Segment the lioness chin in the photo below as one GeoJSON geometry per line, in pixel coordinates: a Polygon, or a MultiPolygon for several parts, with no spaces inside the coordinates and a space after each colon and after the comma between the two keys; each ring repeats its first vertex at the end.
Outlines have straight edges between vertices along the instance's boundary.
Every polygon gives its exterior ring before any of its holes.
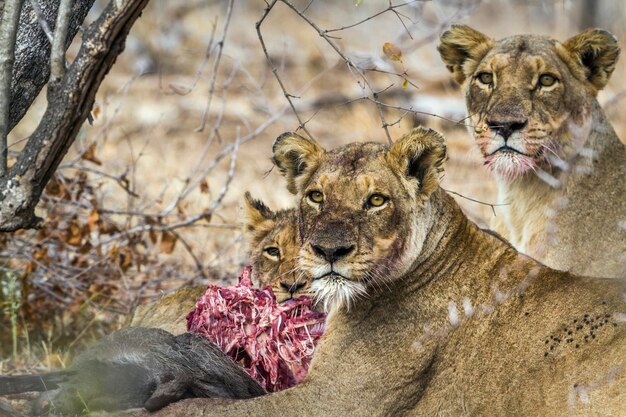
{"type": "Polygon", "coordinates": [[[462,88],[466,99],[470,130],[489,170],[493,173],[498,184],[499,205],[491,226],[508,239],[519,250],[555,268],[586,275],[609,277],[626,277],[626,148],[620,141],[596,100],[596,95],[607,83],[615,67],[620,51],[616,38],[606,31],[590,29],[562,43],[545,36],[522,35],[496,41],[468,26],[456,25],[442,35],[438,49],[444,62],[462,88]]]}
{"type": "Polygon", "coordinates": [[[318,347],[306,380],[292,389],[245,401],[221,402],[197,399],[176,403],[162,412],[169,416],[437,416],[560,416],[619,415],[626,407],[626,337],[624,288],[614,280],[583,278],[550,269],[519,253],[505,240],[481,230],[466,218],[452,198],[439,188],[439,172],[446,153],[442,137],[432,130],[416,129],[390,146],[374,143],[356,143],[327,152],[314,141],[290,133],[280,136],[274,144],[274,160],[299,200],[300,266],[314,278],[314,286],[332,308],[325,335],[318,347]],[[340,282],[361,288],[357,293],[336,288],[340,282]]]}

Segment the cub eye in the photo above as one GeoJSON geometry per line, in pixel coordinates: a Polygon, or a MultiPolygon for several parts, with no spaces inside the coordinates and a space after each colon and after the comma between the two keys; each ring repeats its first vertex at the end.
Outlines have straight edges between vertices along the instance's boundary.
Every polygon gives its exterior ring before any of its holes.
{"type": "Polygon", "coordinates": [[[382,195],[378,194],[374,194],[369,197],[368,201],[368,205],[371,207],[379,207],[386,203],[388,199],[382,195]]]}
{"type": "Polygon", "coordinates": [[[268,255],[273,258],[277,258],[280,256],[280,252],[279,248],[275,247],[268,247],[264,249],[264,252],[268,255]]]}
{"type": "Polygon", "coordinates": [[[324,201],[324,197],[322,192],[316,191],[311,191],[307,196],[310,201],[316,204],[319,204],[323,202],[324,201]]]}
{"type": "Polygon", "coordinates": [[[556,77],[553,76],[549,74],[544,74],[539,77],[539,84],[544,87],[549,87],[555,84],[557,80],[556,77]]]}
{"type": "Polygon", "coordinates": [[[493,75],[492,73],[484,72],[479,74],[478,75],[477,77],[481,83],[486,84],[488,85],[493,83],[493,75]]]}

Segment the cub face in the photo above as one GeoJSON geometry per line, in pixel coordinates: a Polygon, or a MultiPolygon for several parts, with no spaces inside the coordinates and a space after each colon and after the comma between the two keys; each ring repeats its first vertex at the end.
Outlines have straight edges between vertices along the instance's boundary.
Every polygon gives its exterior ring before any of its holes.
{"type": "Polygon", "coordinates": [[[616,38],[606,31],[590,29],[562,43],[548,37],[527,35],[515,36],[496,41],[465,25],[456,25],[441,35],[438,49],[443,61],[464,90],[472,133],[489,169],[506,180],[514,180],[533,170],[559,168],[581,150],[590,130],[590,116],[597,92],[605,86],[615,67],[620,51],[616,38]]]}
{"type": "Polygon", "coordinates": [[[253,199],[250,194],[246,192],[244,201],[245,221],[243,234],[248,244],[254,284],[260,287],[271,286],[278,302],[283,302],[296,297],[310,294],[311,278],[298,267],[297,260],[300,246],[298,239],[297,220],[295,210],[272,211],[261,201],[253,199]]]}
{"type": "Polygon", "coordinates": [[[427,202],[431,193],[438,187],[438,174],[445,155],[444,139],[434,131],[418,128],[391,146],[374,143],[355,143],[327,152],[315,142],[293,133],[282,134],[274,143],[274,162],[287,178],[288,188],[299,196],[299,219],[301,243],[299,266],[313,278],[312,289],[327,310],[343,306],[349,307],[355,298],[366,295],[371,288],[383,286],[408,271],[419,253],[432,220],[427,202]]]}

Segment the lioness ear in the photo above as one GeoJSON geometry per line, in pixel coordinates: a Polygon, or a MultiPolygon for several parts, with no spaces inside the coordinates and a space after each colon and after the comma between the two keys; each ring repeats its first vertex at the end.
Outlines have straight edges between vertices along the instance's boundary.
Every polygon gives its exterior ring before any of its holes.
{"type": "Polygon", "coordinates": [[[593,85],[596,90],[600,90],[607,84],[610,77],[615,68],[620,53],[620,49],[616,37],[607,31],[596,29],[589,29],[567,40],[563,45],[574,58],[578,64],[584,68],[586,75],[588,81],[593,85]]]}
{"type": "Polygon", "coordinates": [[[287,179],[287,188],[291,193],[296,194],[299,190],[299,186],[305,178],[307,172],[309,173],[316,168],[325,152],[316,142],[292,132],[287,132],[279,136],[275,141],[273,145],[273,161],[280,171],[287,179]]]}
{"type": "Polygon", "coordinates": [[[437,48],[443,61],[458,83],[462,84],[468,76],[473,73],[476,66],[494,45],[493,40],[481,33],[466,25],[452,25],[452,27],[440,36],[440,44],[437,48]]]}
{"type": "Polygon", "coordinates": [[[261,231],[267,231],[274,227],[275,219],[275,213],[261,201],[253,198],[249,192],[246,192],[244,196],[244,233],[255,233],[261,231]]]}
{"type": "Polygon", "coordinates": [[[418,184],[417,191],[427,198],[436,190],[439,184],[439,174],[443,169],[443,164],[446,159],[446,147],[444,139],[439,133],[431,129],[421,127],[417,127],[397,141],[392,145],[387,155],[388,160],[391,165],[406,175],[409,180],[416,179],[418,184]]]}

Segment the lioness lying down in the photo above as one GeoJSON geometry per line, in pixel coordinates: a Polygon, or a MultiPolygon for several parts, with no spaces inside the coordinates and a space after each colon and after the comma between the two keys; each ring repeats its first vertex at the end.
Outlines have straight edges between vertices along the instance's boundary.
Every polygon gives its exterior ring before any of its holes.
{"type": "Polygon", "coordinates": [[[452,198],[439,188],[439,173],[446,154],[442,137],[432,130],[416,129],[390,146],[376,143],[355,143],[327,152],[315,142],[292,133],[281,135],[274,144],[274,159],[299,201],[301,241],[300,266],[314,278],[313,289],[333,308],[307,378],[292,389],[244,401],[185,400],[167,407],[160,413],[170,416],[400,416],[474,415],[479,416],[530,416],[619,415],[626,410],[626,337],[624,289],[616,281],[582,278],[547,268],[518,252],[504,240],[481,230],[466,218],[452,198]]]}
{"type": "Polygon", "coordinates": [[[562,43],[548,37],[528,35],[514,36],[497,41],[467,26],[456,25],[442,35],[438,49],[444,62],[464,91],[472,133],[488,167],[494,174],[498,184],[499,206],[492,226],[519,250],[555,268],[585,275],[626,278],[626,147],[621,143],[596,99],[597,94],[607,83],[615,67],[620,51],[617,41],[609,32],[595,29],[586,31],[562,43]]]}

